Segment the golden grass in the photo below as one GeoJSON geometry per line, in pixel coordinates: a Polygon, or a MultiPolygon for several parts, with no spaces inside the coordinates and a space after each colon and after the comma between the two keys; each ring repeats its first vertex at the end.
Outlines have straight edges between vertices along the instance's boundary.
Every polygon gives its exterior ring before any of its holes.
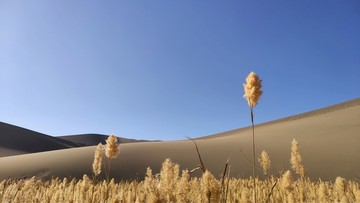
{"type": "MultiPolygon", "coordinates": [[[[0,184],[0,202],[251,202],[253,199],[253,188],[252,179],[226,179],[224,184],[227,188],[228,192],[226,194],[221,192],[222,188],[220,180],[216,178],[207,170],[201,178],[189,178],[189,172],[185,170],[180,173],[178,165],[166,160],[163,164],[162,169],[159,174],[153,174],[149,167],[144,181],[119,182],[103,180],[95,183],[85,175],[82,179],[78,180],[75,179],[69,180],[65,178],[61,180],[56,178],[49,181],[37,180],[36,178],[16,180],[3,180],[0,184]]],[[[290,171],[286,171],[280,178],[272,176],[264,180],[256,179],[257,198],[261,202],[269,201],[267,202],[360,202],[360,187],[359,182],[346,180],[342,178],[338,177],[335,182],[325,181],[318,180],[314,182],[307,178],[293,179],[290,171]],[[280,182],[272,189],[276,182],[280,182]],[[270,191],[272,193],[269,198],[270,191]]]]}

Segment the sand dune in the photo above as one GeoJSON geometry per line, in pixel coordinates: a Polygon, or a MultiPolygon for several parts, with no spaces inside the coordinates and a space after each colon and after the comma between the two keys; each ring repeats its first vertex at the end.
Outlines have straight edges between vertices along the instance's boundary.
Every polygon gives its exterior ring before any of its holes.
{"type": "MultiPolygon", "coordinates": [[[[57,137],[55,137],[44,134],[30,130],[2,122],[0,122],[0,157],[10,156],[30,153],[41,152],[78,147],[88,146],[92,146],[96,145],[101,142],[101,143],[105,144],[105,141],[109,135],[93,134],[72,135],[57,137]]],[[[144,140],[128,139],[119,137],[119,143],[148,142],[144,140]]]]}
{"type": "MultiPolygon", "coordinates": [[[[57,137],[64,140],[65,140],[84,146],[92,146],[96,145],[100,143],[105,144],[108,137],[108,135],[96,134],[84,134],[80,135],[76,135],[64,136],[57,137]]],[[[125,143],[144,142],[148,142],[150,141],[142,140],[130,139],[119,137],[118,140],[119,143],[125,143]]]]}
{"type": "MultiPolygon", "coordinates": [[[[291,169],[289,164],[291,141],[294,137],[300,144],[300,152],[303,158],[307,175],[313,179],[333,180],[338,176],[360,180],[360,98],[341,104],[300,115],[267,123],[256,126],[256,143],[258,155],[263,149],[268,152],[272,162],[272,173],[276,175],[281,171],[291,169]]],[[[91,166],[93,159],[95,146],[67,149],[0,158],[0,179],[12,177],[24,177],[37,176],[43,178],[49,178],[53,176],[62,177],[81,177],[84,173],[91,176],[91,166]]],[[[143,179],[147,165],[151,167],[154,172],[158,172],[162,162],[167,158],[171,158],[175,162],[179,163],[182,169],[193,169],[199,164],[193,143],[187,140],[182,141],[127,143],[121,145],[121,151],[119,157],[113,161],[111,176],[121,180],[143,179]]],[[[225,161],[231,156],[231,176],[236,177],[249,177],[251,173],[251,164],[245,159],[243,155],[251,157],[251,131],[249,127],[196,139],[206,167],[216,175],[220,175],[223,169],[225,161]]],[[[200,175],[199,171],[192,175],[200,175]]]]}
{"type": "Polygon", "coordinates": [[[0,123],[0,157],[7,156],[29,153],[40,152],[52,150],[56,150],[69,148],[81,146],[72,142],[54,137],[53,137],[40,133],[23,128],[1,122],[0,123]]]}

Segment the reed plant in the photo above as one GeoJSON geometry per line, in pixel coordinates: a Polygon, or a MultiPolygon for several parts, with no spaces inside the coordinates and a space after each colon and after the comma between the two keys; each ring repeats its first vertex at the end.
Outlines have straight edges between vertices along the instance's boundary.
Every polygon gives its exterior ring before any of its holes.
{"type": "Polygon", "coordinates": [[[256,169],[255,171],[256,166],[255,159],[256,155],[255,148],[255,140],[254,119],[254,108],[257,104],[261,95],[262,95],[262,83],[261,85],[262,80],[253,72],[252,72],[247,76],[246,81],[243,85],[244,89],[244,96],[243,96],[247,101],[250,108],[250,114],[252,126],[252,137],[253,165],[253,183],[254,201],[255,203],[257,202],[256,195],[256,169]]]}
{"type": "Polygon", "coordinates": [[[111,135],[107,138],[105,148],[100,142],[97,146],[95,150],[94,158],[92,166],[93,178],[93,182],[96,183],[97,179],[97,178],[100,174],[102,170],[102,165],[104,165],[106,179],[109,183],[111,165],[111,161],[119,155],[119,144],[115,135],[111,135]],[[103,154],[105,151],[105,154],[108,159],[107,164],[107,168],[105,163],[103,163],[103,154]]]}
{"type": "Polygon", "coordinates": [[[109,136],[106,141],[105,154],[108,159],[108,166],[106,175],[107,181],[109,181],[111,165],[112,159],[116,158],[119,154],[120,153],[119,148],[119,143],[118,143],[116,135],[113,135],[113,134],[109,136]]]}

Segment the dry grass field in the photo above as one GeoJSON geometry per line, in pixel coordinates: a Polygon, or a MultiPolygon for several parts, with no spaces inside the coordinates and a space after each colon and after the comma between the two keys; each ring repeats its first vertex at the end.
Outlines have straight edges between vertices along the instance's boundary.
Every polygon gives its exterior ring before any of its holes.
{"type": "MultiPolygon", "coordinates": [[[[38,180],[35,178],[15,180],[3,180],[0,184],[0,198],[1,202],[252,202],[252,179],[245,179],[225,178],[224,180],[215,178],[208,170],[199,178],[190,178],[190,173],[186,170],[180,172],[179,165],[172,163],[168,158],[162,165],[161,173],[154,175],[149,167],[144,181],[119,182],[103,180],[95,183],[88,176],[84,175],[82,179],[76,179],[68,180],[67,178],[61,179],[56,178],[48,181],[38,180]]],[[[353,181],[349,181],[339,177],[334,181],[312,181],[307,178],[300,178],[296,176],[288,170],[279,177],[271,176],[263,180],[256,179],[257,198],[258,202],[360,202],[360,187],[359,182],[353,181]]]]}

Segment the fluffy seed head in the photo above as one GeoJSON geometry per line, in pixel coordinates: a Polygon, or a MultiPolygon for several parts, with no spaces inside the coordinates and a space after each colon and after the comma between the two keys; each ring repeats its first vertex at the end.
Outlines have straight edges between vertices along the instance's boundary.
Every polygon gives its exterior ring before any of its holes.
{"type": "Polygon", "coordinates": [[[110,135],[106,141],[105,155],[110,159],[115,158],[118,156],[119,152],[119,145],[117,141],[117,137],[114,135],[110,135]]]}
{"type": "Polygon", "coordinates": [[[178,183],[179,173],[179,165],[174,163],[169,159],[167,159],[163,162],[162,167],[160,173],[160,178],[161,194],[166,202],[174,202],[175,195],[173,193],[177,183],[178,183]]]}
{"type": "Polygon", "coordinates": [[[252,108],[256,106],[260,97],[262,94],[262,89],[261,91],[262,86],[261,84],[262,80],[253,72],[252,72],[247,76],[246,81],[246,82],[247,83],[243,84],[244,90],[244,97],[247,101],[250,108],[252,108]]]}
{"type": "Polygon", "coordinates": [[[319,199],[323,201],[326,200],[327,197],[327,193],[328,189],[327,189],[325,184],[322,182],[319,184],[318,191],[318,193],[319,199]]]}
{"type": "Polygon", "coordinates": [[[294,139],[292,141],[291,152],[291,156],[290,161],[292,169],[299,175],[302,177],[306,176],[305,175],[305,171],[304,167],[302,163],[302,159],[300,154],[299,151],[299,146],[298,142],[294,139]]]}
{"type": "Polygon", "coordinates": [[[100,174],[101,172],[102,161],[103,145],[100,143],[99,143],[96,148],[94,158],[93,164],[92,166],[94,175],[96,176],[100,174]]]}
{"type": "Polygon", "coordinates": [[[288,169],[283,175],[281,179],[281,188],[284,190],[288,190],[289,192],[292,188],[293,181],[292,178],[291,173],[288,169]]]}
{"type": "Polygon", "coordinates": [[[189,195],[188,194],[191,189],[189,181],[190,179],[189,175],[189,171],[187,170],[183,170],[180,178],[178,181],[176,188],[176,198],[177,202],[189,202],[190,199],[188,199],[189,195]]]}
{"type": "Polygon", "coordinates": [[[335,189],[341,196],[345,194],[346,192],[346,181],[345,179],[341,177],[337,177],[335,181],[335,187],[334,187],[335,189]]]}
{"type": "Polygon", "coordinates": [[[262,152],[259,159],[258,160],[262,168],[265,175],[267,174],[270,168],[271,162],[269,157],[266,151],[262,151],[262,152]]]}
{"type": "Polygon", "coordinates": [[[205,200],[208,202],[219,202],[219,198],[221,190],[221,187],[219,181],[212,175],[210,171],[206,170],[204,174],[202,176],[201,185],[201,189],[203,193],[204,197],[204,201],[205,200]]]}

